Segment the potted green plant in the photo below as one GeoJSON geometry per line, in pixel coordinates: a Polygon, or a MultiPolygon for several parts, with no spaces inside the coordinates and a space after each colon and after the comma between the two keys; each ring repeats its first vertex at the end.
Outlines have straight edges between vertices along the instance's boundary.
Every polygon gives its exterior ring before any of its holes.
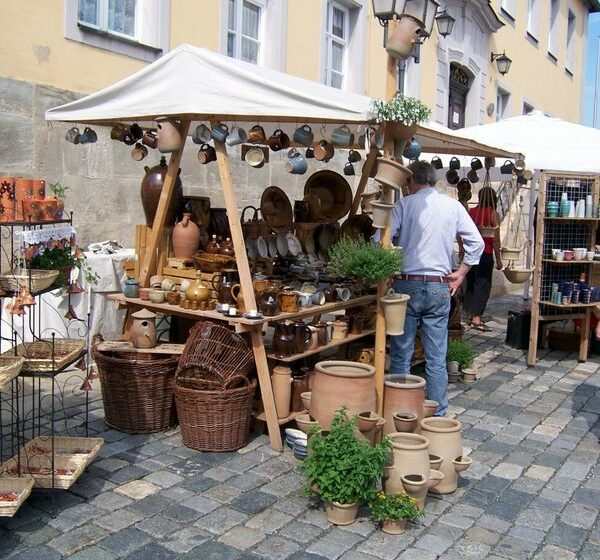
{"type": "Polygon", "coordinates": [[[62,247],[58,246],[49,247],[31,258],[28,266],[33,269],[52,270],[59,270],[59,275],[53,285],[56,288],[68,286],[70,273],[73,267],[79,268],[82,273],[85,280],[88,284],[96,284],[99,279],[99,275],[88,266],[87,261],[83,252],[77,248],[74,249],[69,245],[62,247]]]}
{"type": "Polygon", "coordinates": [[[369,508],[370,514],[373,519],[381,524],[382,531],[391,534],[401,534],[405,529],[406,520],[412,520],[424,515],[424,511],[419,508],[416,499],[409,496],[404,492],[397,494],[390,494],[380,490],[369,502],[369,508]]]}
{"type": "Polygon", "coordinates": [[[475,354],[472,346],[468,341],[453,339],[452,338],[448,340],[447,356],[446,361],[447,359],[448,372],[457,373],[459,369],[463,369],[468,367],[472,364],[475,354]]]}
{"type": "Polygon", "coordinates": [[[55,219],[59,220],[63,218],[64,208],[64,201],[66,193],[71,187],[68,185],[64,185],[59,182],[54,183],[49,183],[48,187],[52,193],[53,197],[57,199],[57,211],[55,215],[55,219]]]}
{"type": "Polygon", "coordinates": [[[321,433],[316,426],[311,430],[308,442],[308,455],[300,467],[307,478],[308,493],[318,493],[324,502],[327,519],[332,523],[338,525],[347,525],[353,523],[356,517],[359,504],[370,502],[375,494],[391,447],[389,439],[385,438],[379,443],[373,444],[363,439],[357,439],[355,432],[357,424],[357,416],[349,417],[346,407],[342,407],[335,412],[330,431],[321,433]]]}

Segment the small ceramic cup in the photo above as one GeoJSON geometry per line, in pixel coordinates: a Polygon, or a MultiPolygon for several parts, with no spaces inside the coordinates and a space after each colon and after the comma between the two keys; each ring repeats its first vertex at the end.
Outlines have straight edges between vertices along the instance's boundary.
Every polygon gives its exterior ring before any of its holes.
{"type": "Polygon", "coordinates": [[[153,303],[160,303],[164,302],[165,298],[165,294],[163,290],[156,289],[152,289],[149,293],[149,300],[153,303]]]}
{"type": "Polygon", "coordinates": [[[558,250],[557,250],[554,255],[554,259],[557,261],[564,261],[564,251],[558,250]]]}

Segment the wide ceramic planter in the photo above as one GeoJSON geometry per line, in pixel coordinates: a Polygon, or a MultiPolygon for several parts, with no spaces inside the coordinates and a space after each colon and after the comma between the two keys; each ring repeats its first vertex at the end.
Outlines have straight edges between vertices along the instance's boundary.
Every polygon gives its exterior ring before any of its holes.
{"type": "Polygon", "coordinates": [[[462,426],[458,420],[445,418],[433,417],[420,420],[421,432],[430,442],[429,452],[443,458],[441,465],[439,470],[445,475],[437,487],[430,489],[433,493],[448,494],[456,491],[458,480],[458,472],[462,471],[465,464],[467,469],[470,462],[463,459],[463,451],[462,440],[460,431],[462,426]],[[453,461],[457,461],[456,466],[453,461]]]}
{"type": "Polygon", "coordinates": [[[388,38],[385,46],[388,54],[393,58],[403,60],[409,58],[416,45],[422,43],[420,35],[423,24],[414,18],[406,15],[398,20],[388,38]]]}
{"type": "Polygon", "coordinates": [[[405,531],[406,521],[405,519],[398,520],[390,519],[384,519],[381,524],[381,530],[386,533],[396,535],[401,534],[405,531]]]}
{"type": "Polygon", "coordinates": [[[404,334],[404,328],[407,306],[410,296],[406,294],[401,294],[391,293],[383,296],[380,300],[383,308],[385,318],[386,334],[396,336],[404,334]]]}
{"type": "Polygon", "coordinates": [[[327,520],[331,523],[337,525],[350,525],[356,520],[358,509],[358,502],[347,504],[343,504],[333,501],[335,502],[325,502],[324,505],[327,520]]]}
{"type": "Polygon", "coordinates": [[[376,409],[376,397],[374,376],[375,368],[367,364],[348,361],[325,361],[316,363],[310,402],[310,414],[319,424],[322,429],[330,429],[334,412],[343,406],[347,406],[349,417],[364,411],[371,411],[376,409]]]}
{"type": "Polygon", "coordinates": [[[371,201],[371,210],[372,226],[378,229],[383,229],[387,227],[391,224],[391,217],[394,206],[395,205],[381,200],[371,201]]]}
{"type": "Polygon", "coordinates": [[[405,186],[408,179],[412,174],[408,168],[399,163],[387,158],[378,158],[377,162],[377,175],[375,176],[375,180],[399,191],[404,186],[405,186]]]}
{"type": "Polygon", "coordinates": [[[419,422],[424,416],[425,386],[425,380],[418,376],[402,374],[392,374],[386,376],[384,382],[384,392],[383,415],[386,421],[384,432],[387,434],[394,432],[394,414],[398,412],[410,412],[416,415],[419,422]]]}
{"type": "Polygon", "coordinates": [[[430,444],[427,438],[418,434],[394,432],[388,435],[392,443],[392,452],[393,460],[391,465],[386,468],[386,478],[384,482],[385,491],[391,494],[398,494],[404,490],[403,484],[401,480],[403,476],[412,475],[420,475],[427,483],[430,474],[429,453],[428,449],[430,444]]]}
{"type": "Polygon", "coordinates": [[[271,377],[272,387],[276,410],[278,418],[287,418],[290,413],[292,378],[292,370],[288,367],[282,366],[278,366],[273,369],[273,374],[271,377]]]}
{"type": "Polygon", "coordinates": [[[510,268],[505,268],[502,272],[508,281],[512,283],[517,284],[523,283],[527,281],[534,270],[534,268],[524,268],[520,269],[510,268]]]}
{"type": "Polygon", "coordinates": [[[500,251],[501,253],[501,258],[503,262],[506,262],[519,260],[522,250],[521,248],[513,247],[502,247],[500,251]]]}

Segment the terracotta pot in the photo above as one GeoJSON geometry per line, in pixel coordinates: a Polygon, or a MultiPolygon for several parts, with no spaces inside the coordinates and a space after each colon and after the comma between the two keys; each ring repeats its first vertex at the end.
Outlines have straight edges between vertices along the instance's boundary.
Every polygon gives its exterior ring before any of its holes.
{"type": "Polygon", "coordinates": [[[427,398],[424,402],[424,406],[423,417],[425,418],[432,417],[440,404],[436,401],[432,400],[427,400],[427,398]]]}
{"type": "Polygon", "coordinates": [[[397,412],[393,414],[394,425],[397,432],[401,432],[412,433],[417,429],[419,421],[416,414],[409,412],[397,412]]]}
{"type": "Polygon", "coordinates": [[[429,454],[429,461],[431,469],[433,469],[439,471],[439,467],[440,467],[443,461],[443,458],[433,454],[429,454]]]}
{"type": "Polygon", "coordinates": [[[317,423],[315,420],[311,420],[310,414],[299,414],[295,419],[298,429],[305,433],[309,433],[313,427],[317,425],[317,423]]]}
{"type": "Polygon", "coordinates": [[[175,258],[192,258],[198,249],[200,238],[200,231],[197,225],[191,219],[191,214],[184,213],[182,221],[176,224],[172,233],[172,244],[175,258]]]}
{"type": "Polygon", "coordinates": [[[30,200],[33,198],[33,183],[31,179],[25,179],[20,177],[15,180],[15,219],[19,221],[25,219],[23,213],[23,201],[30,200]]]}
{"type": "Polygon", "coordinates": [[[131,330],[131,337],[132,343],[135,348],[152,348],[156,346],[157,338],[156,327],[155,322],[156,314],[146,309],[144,309],[132,314],[133,320],[131,330]]]}
{"type": "Polygon", "coordinates": [[[401,374],[393,374],[386,376],[384,384],[384,394],[383,415],[386,420],[386,434],[393,432],[394,420],[393,415],[397,412],[411,412],[416,415],[419,421],[423,418],[423,409],[425,397],[425,380],[417,376],[401,374]]]}
{"type": "Polygon", "coordinates": [[[166,117],[160,117],[156,119],[157,127],[157,144],[158,150],[162,153],[169,153],[180,149],[183,145],[183,139],[180,132],[178,123],[176,120],[166,117]]]}
{"type": "Polygon", "coordinates": [[[32,179],[32,195],[34,198],[43,199],[45,198],[45,187],[46,183],[45,180],[39,179],[32,179]]]}
{"type": "Polygon", "coordinates": [[[394,204],[388,203],[384,201],[379,200],[371,201],[371,211],[373,223],[372,222],[373,227],[378,229],[382,229],[388,226],[391,222],[391,217],[394,204]]]}
{"type": "Polygon", "coordinates": [[[320,426],[325,429],[330,428],[334,412],[343,406],[347,406],[350,416],[365,411],[375,410],[376,404],[375,381],[374,383],[375,368],[369,365],[346,361],[324,361],[316,364],[316,371],[313,382],[310,406],[310,415],[318,421],[320,426]]]}
{"type": "Polygon", "coordinates": [[[360,432],[367,432],[373,430],[376,426],[380,416],[374,412],[367,411],[365,412],[360,412],[358,415],[358,420],[357,427],[360,432]]]}
{"type": "Polygon", "coordinates": [[[52,221],[56,219],[55,217],[58,210],[58,200],[54,198],[45,198],[47,199],[39,200],[38,203],[40,220],[45,221],[52,221]]]}
{"type": "Polygon", "coordinates": [[[410,56],[416,45],[421,43],[420,33],[423,27],[422,23],[410,16],[406,15],[397,21],[387,40],[386,47],[387,52],[392,58],[405,60],[410,56]]]}
{"type": "Polygon", "coordinates": [[[452,461],[458,460],[457,466],[462,469],[464,465],[469,463],[461,459],[463,455],[462,444],[462,440],[460,432],[462,425],[458,420],[443,418],[433,417],[429,418],[424,418],[420,423],[422,433],[430,442],[430,452],[444,459],[439,470],[444,474],[444,478],[436,488],[431,491],[441,494],[446,494],[454,492],[457,488],[458,476],[456,468],[452,461]]]}
{"type": "Polygon", "coordinates": [[[0,176],[0,222],[9,222],[15,220],[15,183],[16,179],[14,177],[6,176],[0,176]]]}
{"type": "Polygon", "coordinates": [[[406,294],[401,294],[391,293],[385,295],[380,299],[384,312],[386,329],[386,333],[390,335],[402,335],[404,332],[404,326],[407,306],[410,296],[406,294]]]}
{"type": "Polygon", "coordinates": [[[405,185],[408,179],[412,174],[408,168],[390,159],[384,158],[378,158],[377,174],[375,178],[377,181],[393,188],[399,190],[405,185]]]}
{"type": "MultiPolygon", "coordinates": [[[[141,197],[147,226],[152,227],[168,168],[165,156],[162,156],[159,164],[151,168],[145,166],[145,175],[141,185],[141,197]]],[[[180,207],[182,206],[183,198],[182,184],[178,175],[175,185],[170,204],[165,221],[165,225],[169,226],[174,224],[180,207]]]]}
{"type": "Polygon", "coordinates": [[[419,475],[426,481],[428,481],[430,472],[428,448],[430,444],[427,438],[419,434],[405,433],[399,433],[395,432],[388,435],[392,442],[393,450],[393,463],[388,469],[388,477],[385,481],[384,487],[387,493],[398,494],[404,490],[401,477],[408,475],[419,475]]]}
{"type": "Polygon", "coordinates": [[[395,534],[393,535],[401,534],[405,531],[406,521],[405,519],[398,520],[390,519],[386,519],[382,521],[381,528],[382,531],[388,534],[395,534]]]}
{"type": "Polygon", "coordinates": [[[425,499],[429,486],[427,478],[419,474],[409,474],[401,477],[402,486],[406,494],[417,501],[417,507],[422,510],[425,508],[425,499]]]}
{"type": "Polygon", "coordinates": [[[278,366],[273,369],[273,374],[271,377],[274,399],[278,418],[285,418],[289,416],[290,410],[292,383],[292,370],[288,367],[278,366]]]}
{"type": "Polygon", "coordinates": [[[301,398],[302,404],[304,410],[309,410],[310,406],[311,396],[311,391],[306,391],[300,394],[301,398]]]}
{"type": "Polygon", "coordinates": [[[43,212],[41,203],[42,201],[36,199],[30,198],[26,198],[21,203],[21,220],[35,222],[42,221],[43,212]]]}
{"type": "Polygon", "coordinates": [[[327,520],[331,523],[337,525],[350,525],[356,520],[358,509],[358,504],[357,502],[349,504],[341,504],[337,502],[326,502],[324,503],[327,520]]]}

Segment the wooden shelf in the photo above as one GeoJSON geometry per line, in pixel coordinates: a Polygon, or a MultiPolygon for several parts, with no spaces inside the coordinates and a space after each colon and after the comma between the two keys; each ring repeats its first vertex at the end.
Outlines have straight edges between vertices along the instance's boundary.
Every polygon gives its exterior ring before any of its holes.
{"type": "Polygon", "coordinates": [[[582,303],[570,304],[557,304],[550,301],[538,301],[539,305],[546,305],[557,308],[564,309],[585,308],[594,307],[600,304],[600,302],[594,302],[587,304],[582,303]]]}
{"type": "Polygon", "coordinates": [[[135,348],[131,342],[125,341],[103,341],[96,346],[96,350],[100,351],[123,352],[145,354],[156,354],[181,355],[184,348],[184,344],[166,343],[160,343],[156,346],[152,348],[135,348]]]}
{"type": "Polygon", "coordinates": [[[315,349],[305,351],[305,352],[283,357],[279,357],[272,353],[267,354],[267,358],[285,362],[293,362],[308,356],[322,352],[328,349],[337,347],[374,334],[376,330],[366,330],[359,334],[351,334],[343,339],[338,339],[332,340],[326,345],[321,346],[315,349]]]}
{"type": "Polygon", "coordinates": [[[299,311],[291,313],[281,313],[275,316],[265,317],[265,321],[270,322],[282,321],[282,320],[321,315],[332,312],[360,306],[367,305],[376,301],[377,297],[376,295],[367,295],[353,298],[345,302],[339,301],[338,302],[326,303],[323,305],[313,305],[307,308],[301,308],[299,311]]]}
{"type": "MultiPolygon", "coordinates": [[[[288,416],[284,418],[278,418],[279,425],[285,424],[293,420],[297,417],[302,414],[306,414],[308,412],[305,410],[301,410],[303,411],[293,412],[288,416]]],[[[255,416],[256,419],[261,421],[266,422],[266,416],[264,411],[255,416]]]]}
{"type": "Polygon", "coordinates": [[[600,265],[600,260],[591,260],[593,261],[586,260],[582,260],[558,261],[554,259],[542,259],[542,263],[543,262],[560,265],[568,264],[572,264],[595,265],[600,265]]]}

